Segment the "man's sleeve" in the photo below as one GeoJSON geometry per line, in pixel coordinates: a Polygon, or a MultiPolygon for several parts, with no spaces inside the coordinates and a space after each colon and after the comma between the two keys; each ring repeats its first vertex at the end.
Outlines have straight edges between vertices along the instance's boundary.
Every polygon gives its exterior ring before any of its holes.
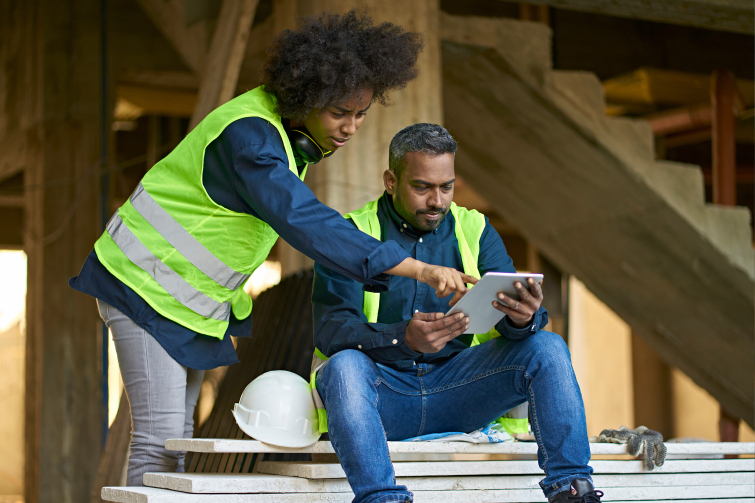
{"type": "Polygon", "coordinates": [[[364,292],[356,282],[318,263],[315,267],[313,294],[314,341],[317,348],[328,357],[343,349],[353,349],[362,351],[377,363],[390,363],[402,360],[410,361],[422,354],[413,351],[404,340],[408,321],[392,324],[369,323],[362,310],[364,292]]]}
{"type": "Polygon", "coordinates": [[[312,192],[288,167],[288,161],[278,131],[270,128],[271,132],[264,138],[254,138],[246,144],[240,144],[237,139],[233,148],[234,184],[237,194],[259,218],[268,224],[285,240],[295,248],[311,258],[354,280],[364,283],[376,291],[387,288],[388,276],[382,273],[402,262],[408,255],[396,242],[383,243],[359,231],[345,220],[338,212],[319,201],[312,192]]]}
{"type": "MultiPolygon", "coordinates": [[[[502,240],[498,234],[488,221],[486,216],[486,226],[480,239],[480,249],[478,261],[478,266],[481,276],[488,272],[516,272],[512,260],[508,255],[502,240]]],[[[522,328],[518,328],[511,325],[507,316],[502,319],[495,327],[501,335],[514,340],[524,339],[542,329],[548,322],[547,310],[541,306],[534,316],[529,326],[522,328]]]]}

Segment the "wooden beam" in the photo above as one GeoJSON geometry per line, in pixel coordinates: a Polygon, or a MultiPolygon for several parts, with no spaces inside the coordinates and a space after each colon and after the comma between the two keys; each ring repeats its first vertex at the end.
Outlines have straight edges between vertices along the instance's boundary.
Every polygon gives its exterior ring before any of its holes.
{"type": "Polygon", "coordinates": [[[136,0],[143,10],[169,42],[191,70],[197,74],[201,74],[204,67],[207,50],[208,33],[206,21],[200,21],[187,27],[183,0],[136,0]]]}
{"type": "MultiPolygon", "coordinates": [[[[579,11],[611,16],[646,20],[651,21],[752,35],[755,28],[753,3],[747,0],[622,0],[527,0],[529,4],[547,5],[559,9],[579,11]]],[[[517,0],[501,0],[517,3],[517,0]]]]}
{"type": "Polygon", "coordinates": [[[25,163],[27,147],[27,142],[24,134],[17,132],[10,132],[12,133],[0,137],[0,182],[17,174],[23,171],[25,163]]]}
{"type": "Polygon", "coordinates": [[[25,204],[25,197],[22,195],[0,195],[0,207],[15,208],[23,208],[25,204]]]}
{"type": "MultiPolygon", "coordinates": [[[[711,76],[707,75],[653,68],[641,68],[630,73],[603,81],[606,102],[613,105],[651,105],[670,106],[693,105],[710,102],[711,76]]],[[[737,79],[736,84],[745,106],[752,107],[755,99],[755,81],[743,79],[737,79]]]]}
{"type": "Polygon", "coordinates": [[[215,108],[231,99],[235,90],[248,39],[253,18],[259,0],[223,0],[218,22],[207,58],[208,62],[202,74],[200,84],[198,101],[190,122],[189,130],[193,129],[201,120],[215,108]]]}
{"type": "Polygon", "coordinates": [[[121,72],[117,77],[117,81],[119,85],[139,87],[155,87],[196,91],[199,85],[199,80],[195,74],[191,72],[167,71],[159,70],[137,69],[131,69],[121,72]]]}

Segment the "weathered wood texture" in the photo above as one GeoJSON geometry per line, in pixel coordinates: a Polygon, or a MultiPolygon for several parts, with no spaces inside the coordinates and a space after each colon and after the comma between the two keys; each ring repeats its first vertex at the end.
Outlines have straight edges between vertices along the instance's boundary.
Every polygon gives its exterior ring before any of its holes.
{"type": "Polygon", "coordinates": [[[755,12],[752,2],[745,0],[623,0],[619,2],[612,0],[528,0],[528,4],[547,5],[555,8],[579,11],[612,16],[640,19],[651,21],[747,34],[751,35],[755,26],[753,19],[755,12]]]}
{"type": "Polygon", "coordinates": [[[519,48],[543,35],[542,28],[529,23],[502,20],[454,19],[444,18],[443,39],[492,47],[488,49],[443,42],[444,108],[449,129],[459,142],[456,166],[460,174],[559,268],[580,278],[596,295],[628,323],[671,365],[677,366],[730,410],[752,425],[755,414],[755,399],[752,378],[755,370],[753,254],[748,210],[740,208],[721,208],[704,204],[701,172],[693,167],[655,161],[650,126],[640,121],[605,117],[600,84],[594,76],[578,72],[551,72],[549,60],[522,59],[519,48]]]}
{"type": "MultiPolygon", "coordinates": [[[[166,440],[166,449],[171,450],[183,450],[191,452],[214,453],[313,453],[324,454],[335,453],[330,441],[320,441],[303,448],[289,448],[276,446],[253,440],[242,440],[229,437],[218,438],[172,439],[166,440]]],[[[412,442],[390,441],[388,445],[389,453],[394,454],[490,454],[513,455],[535,455],[537,451],[537,444],[533,442],[498,443],[436,442],[412,442]]],[[[695,457],[730,454],[755,454],[755,444],[734,442],[671,443],[667,442],[667,454],[670,458],[676,456],[688,456],[695,457]]],[[[626,444],[590,443],[591,455],[628,455],[626,444]]]]}
{"type": "Polygon", "coordinates": [[[204,117],[217,107],[233,98],[241,66],[246,49],[253,17],[259,0],[223,0],[222,6],[207,58],[207,63],[202,71],[202,78],[200,83],[198,100],[190,122],[189,129],[193,129],[204,117]]]}
{"type": "Polygon", "coordinates": [[[137,0],[142,9],[169,42],[189,68],[198,74],[202,73],[206,61],[208,42],[208,29],[206,20],[201,20],[188,26],[185,10],[185,2],[181,0],[137,0]]]}
{"type": "MultiPolygon", "coordinates": [[[[180,493],[162,489],[144,488],[108,488],[103,491],[103,496],[107,496],[107,501],[122,503],[203,503],[207,502],[228,503],[267,503],[271,501],[278,503],[350,503],[353,499],[353,493],[344,492],[336,493],[299,493],[277,494],[273,500],[269,494],[214,495],[199,495],[180,493]]],[[[612,492],[616,498],[602,498],[602,501],[634,501],[640,503],[659,503],[673,498],[689,500],[693,498],[695,503],[751,503],[755,501],[751,496],[754,486],[735,486],[729,488],[718,486],[701,486],[693,488],[686,487],[648,488],[624,488],[612,492]]],[[[541,502],[545,500],[541,490],[537,489],[446,491],[413,491],[416,501],[432,503],[473,503],[510,502],[515,503],[541,502]]]]}
{"type": "Polygon", "coordinates": [[[91,503],[102,503],[101,492],[102,488],[108,486],[119,486],[127,463],[127,456],[131,435],[131,424],[130,405],[126,393],[122,392],[117,414],[109,429],[107,441],[100,460],[97,475],[92,492],[91,503]]]}
{"type": "MultiPolygon", "coordinates": [[[[388,168],[388,147],[392,138],[401,128],[420,122],[443,123],[441,93],[439,33],[439,0],[373,0],[357,2],[353,0],[283,0],[274,2],[275,31],[295,26],[297,17],[326,11],[344,13],[353,8],[366,8],[376,23],[389,22],[402,26],[405,30],[421,32],[426,46],[418,58],[419,76],[404,89],[393,93],[390,98],[392,105],[386,108],[376,104],[371,107],[360,129],[348,143],[332,156],[309,169],[306,182],[320,200],[340,212],[345,213],[359,208],[367,202],[380,196],[383,192],[382,173],[388,168]]],[[[312,267],[312,261],[286,245],[281,247],[282,270],[284,274],[312,267]]]]}
{"type": "MultiPolygon", "coordinates": [[[[340,473],[326,480],[318,477],[285,476],[258,474],[234,475],[166,474],[150,473],[145,475],[146,486],[194,494],[251,494],[268,493],[272,499],[279,493],[347,493],[351,490],[340,465],[334,465],[333,469],[340,469],[340,473]]],[[[397,484],[405,485],[412,491],[484,491],[534,489],[539,490],[538,484],[542,477],[542,472],[536,475],[522,475],[488,476],[474,472],[475,466],[463,466],[468,462],[448,463],[455,465],[459,474],[447,477],[445,473],[432,471],[432,466],[447,464],[441,463],[425,463],[428,467],[427,474],[413,473],[399,462],[395,465],[397,470],[402,470],[406,475],[397,475],[397,484]]],[[[689,495],[695,495],[694,490],[702,486],[744,486],[748,489],[753,489],[753,472],[717,473],[702,478],[699,474],[679,474],[675,473],[614,475],[601,474],[593,475],[594,484],[615,500],[620,489],[660,488],[677,488],[680,497],[685,491],[689,495]],[[716,478],[715,482],[710,481],[712,477],[716,478]]]]}
{"type": "Polygon", "coordinates": [[[100,59],[100,2],[93,0],[55,2],[44,0],[1,3],[0,8],[0,144],[13,147],[0,149],[0,176],[23,172],[24,194],[23,237],[28,259],[27,329],[26,364],[25,502],[84,501],[89,499],[100,451],[102,410],[100,396],[98,317],[92,299],[72,292],[67,285],[68,278],[76,274],[96,238],[99,224],[97,196],[99,185],[101,68],[100,59]]]}

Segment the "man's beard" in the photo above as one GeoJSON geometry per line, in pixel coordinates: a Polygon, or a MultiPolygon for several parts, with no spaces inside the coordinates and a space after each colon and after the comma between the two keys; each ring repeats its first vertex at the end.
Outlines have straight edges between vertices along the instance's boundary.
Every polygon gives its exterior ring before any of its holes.
{"type": "Polygon", "coordinates": [[[416,212],[416,221],[419,226],[423,221],[421,215],[432,214],[436,214],[439,216],[437,220],[433,221],[427,221],[427,224],[420,227],[422,231],[432,231],[438,228],[438,227],[445,217],[448,211],[448,208],[439,208],[435,209],[425,210],[420,210],[416,212]]]}

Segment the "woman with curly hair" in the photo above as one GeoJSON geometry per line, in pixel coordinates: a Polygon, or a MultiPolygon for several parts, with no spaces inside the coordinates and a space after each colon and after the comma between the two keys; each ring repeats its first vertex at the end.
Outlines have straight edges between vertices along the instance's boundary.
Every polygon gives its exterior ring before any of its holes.
{"type": "Polygon", "coordinates": [[[204,370],[238,362],[230,336],[250,336],[252,300],[243,290],[244,283],[265,258],[279,235],[309,257],[377,291],[385,290],[389,274],[411,277],[431,285],[439,296],[462,294],[473,279],[452,270],[415,261],[395,242],[382,243],[357,230],[334,210],[320,203],[302,181],[308,166],[344,146],[360,127],[372,102],[385,103],[388,92],[402,88],[417,75],[416,61],[422,46],[420,36],[388,23],[373,25],[371,18],[351,12],[342,16],[331,14],[308,18],[298,30],[282,32],[271,44],[262,74],[263,85],[236,98],[210,113],[177,147],[146,174],[130,198],[111,219],[71,287],[96,297],[101,317],[111,330],[132,415],[132,434],[128,472],[128,486],[142,485],[142,475],[148,471],[183,471],[184,454],[165,450],[165,439],[192,436],[194,411],[204,370]]]}

